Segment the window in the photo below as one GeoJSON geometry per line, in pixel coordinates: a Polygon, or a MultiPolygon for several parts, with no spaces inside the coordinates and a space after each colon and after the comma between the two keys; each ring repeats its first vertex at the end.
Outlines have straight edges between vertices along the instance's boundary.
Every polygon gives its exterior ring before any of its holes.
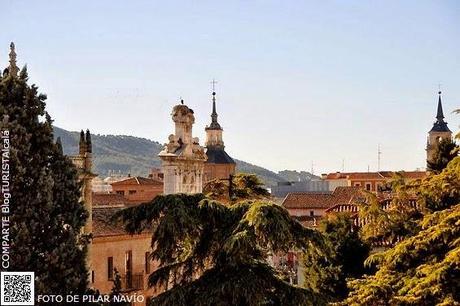
{"type": "Polygon", "coordinates": [[[361,183],[354,183],[355,188],[356,187],[360,187],[361,185],[361,183]]]}
{"type": "Polygon", "coordinates": [[[150,252],[146,252],[145,255],[145,272],[146,274],[150,274],[150,252]]]}
{"type": "Polygon", "coordinates": [[[371,191],[371,183],[366,183],[366,189],[367,191],[371,191]]]}
{"type": "Polygon", "coordinates": [[[131,195],[136,193],[136,190],[129,190],[129,194],[131,195]]]}
{"type": "Polygon", "coordinates": [[[113,257],[108,257],[107,260],[107,264],[108,280],[113,280],[114,269],[113,268],[113,257]]]}
{"type": "Polygon", "coordinates": [[[124,191],[116,191],[117,194],[124,195],[124,191]]]}
{"type": "Polygon", "coordinates": [[[91,283],[94,283],[95,281],[95,273],[93,269],[91,272],[91,283]]]}
{"type": "Polygon", "coordinates": [[[312,216],[314,216],[314,211],[312,209],[310,212],[310,216],[314,217],[312,216]]]}
{"type": "Polygon", "coordinates": [[[126,281],[126,287],[128,288],[132,288],[132,251],[130,250],[125,252],[125,263],[126,281]]]}
{"type": "Polygon", "coordinates": [[[125,268],[126,274],[128,274],[132,272],[132,251],[130,250],[125,252],[125,268]]]}

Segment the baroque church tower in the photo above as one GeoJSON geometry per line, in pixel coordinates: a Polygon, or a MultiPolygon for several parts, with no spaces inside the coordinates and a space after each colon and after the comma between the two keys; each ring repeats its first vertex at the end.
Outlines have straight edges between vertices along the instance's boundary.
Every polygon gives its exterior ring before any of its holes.
{"type": "Polygon", "coordinates": [[[212,97],[212,104],[211,123],[205,128],[206,134],[206,144],[205,142],[206,149],[207,161],[205,165],[205,182],[215,179],[228,179],[230,175],[234,175],[236,165],[233,159],[225,152],[224,147],[225,149],[223,138],[223,129],[218,122],[218,115],[216,109],[216,92],[213,90],[212,97]]]}
{"type": "Polygon", "coordinates": [[[452,133],[448,127],[446,122],[444,121],[444,117],[441,98],[441,90],[438,93],[438,102],[436,120],[433,125],[432,129],[430,130],[428,134],[426,152],[427,150],[427,161],[431,160],[439,144],[442,139],[452,139],[452,133]]]}
{"type": "Polygon", "coordinates": [[[207,158],[203,147],[199,145],[199,139],[192,136],[192,127],[195,122],[195,119],[193,110],[184,105],[182,99],[181,104],[174,106],[172,113],[172,119],[175,124],[175,134],[169,135],[169,141],[158,155],[162,162],[162,168],[164,175],[164,194],[185,193],[190,194],[202,192],[203,184],[204,163],[206,162],[207,158]]]}

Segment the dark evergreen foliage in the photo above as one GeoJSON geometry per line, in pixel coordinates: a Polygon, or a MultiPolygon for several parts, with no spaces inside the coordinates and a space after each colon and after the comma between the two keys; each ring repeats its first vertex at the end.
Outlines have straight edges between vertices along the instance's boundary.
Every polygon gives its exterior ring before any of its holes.
{"type": "Polygon", "coordinates": [[[440,175],[434,175],[430,176],[420,183],[420,187],[416,190],[419,200],[419,202],[423,209],[429,212],[439,211],[450,207],[459,203],[460,201],[460,157],[457,157],[449,163],[447,167],[442,172],[440,175]]]}
{"type": "Polygon", "coordinates": [[[349,214],[343,213],[331,215],[326,219],[322,220],[319,225],[319,231],[323,234],[328,247],[328,252],[323,254],[312,248],[308,248],[303,258],[305,269],[305,287],[318,294],[323,295],[324,299],[328,301],[337,301],[346,297],[348,293],[347,283],[347,279],[358,278],[368,271],[364,266],[364,261],[368,257],[370,250],[370,246],[360,239],[358,228],[354,227],[352,218],[349,214]]]}
{"type": "Polygon", "coordinates": [[[406,237],[413,235],[420,230],[419,221],[423,217],[421,205],[415,205],[415,200],[420,181],[406,182],[402,173],[396,173],[392,179],[383,188],[386,192],[380,195],[383,199],[370,192],[365,193],[364,201],[357,203],[360,207],[359,216],[361,220],[367,220],[360,230],[362,239],[371,244],[378,244],[384,241],[391,245],[406,237]],[[391,194],[391,199],[388,204],[384,199],[391,194]],[[384,209],[384,205],[389,205],[384,209]]]}
{"type": "Polygon", "coordinates": [[[203,189],[203,192],[208,198],[220,201],[226,203],[235,203],[242,200],[255,199],[266,199],[270,197],[270,194],[267,189],[263,186],[263,182],[254,174],[239,173],[233,176],[232,175],[231,185],[232,183],[231,192],[229,189],[230,179],[215,179],[206,183],[203,189]],[[232,199],[229,198],[229,193],[232,193],[232,199]]]}
{"type": "Polygon", "coordinates": [[[418,188],[420,204],[424,209],[424,217],[418,222],[421,231],[407,237],[393,247],[383,252],[374,254],[366,262],[378,266],[378,271],[373,275],[352,281],[348,284],[352,289],[348,298],[340,304],[343,305],[460,305],[460,179],[460,157],[455,157],[440,174],[431,176],[421,182],[418,188]]]}
{"type": "Polygon", "coordinates": [[[307,289],[292,286],[282,280],[274,269],[268,265],[267,260],[270,254],[287,251],[293,249],[304,250],[308,248],[322,246],[322,238],[318,232],[303,227],[291,218],[285,209],[275,204],[256,201],[242,202],[229,206],[207,199],[202,195],[179,195],[157,196],[152,202],[121,211],[116,217],[124,221],[126,230],[131,233],[138,233],[153,225],[152,248],[152,259],[159,261],[159,268],[150,275],[148,284],[167,290],[152,301],[153,305],[319,305],[318,296],[307,289]]]}
{"type": "Polygon", "coordinates": [[[35,285],[36,294],[80,294],[86,291],[87,283],[87,273],[85,265],[86,245],[87,240],[79,234],[87,218],[87,214],[80,200],[80,188],[76,170],[69,159],[63,156],[61,146],[54,143],[50,117],[45,110],[46,95],[39,94],[36,85],[29,86],[26,67],[16,76],[4,74],[0,81],[0,118],[2,118],[1,128],[9,130],[11,145],[10,165],[11,177],[10,191],[12,195],[11,214],[11,271],[35,271],[35,285]]]}
{"type": "Polygon", "coordinates": [[[437,174],[441,172],[447,165],[453,159],[458,156],[459,152],[459,146],[451,139],[444,139],[440,140],[439,144],[436,149],[433,157],[431,160],[427,160],[427,170],[437,174]]]}

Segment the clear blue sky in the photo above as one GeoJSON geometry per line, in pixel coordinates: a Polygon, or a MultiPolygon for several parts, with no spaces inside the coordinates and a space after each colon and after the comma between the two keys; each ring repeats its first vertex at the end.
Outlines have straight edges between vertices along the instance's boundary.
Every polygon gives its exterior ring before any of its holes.
{"type": "Polygon", "coordinates": [[[181,95],[196,114],[194,134],[204,140],[204,127],[210,120],[210,80],[217,78],[218,110],[228,152],[234,157],[276,170],[289,169],[310,170],[313,161],[315,173],[341,170],[344,158],[346,171],[376,170],[378,143],[382,149],[382,169],[409,170],[424,166],[426,135],[434,120],[437,97],[438,83],[442,84],[444,109],[451,130],[458,130],[460,116],[451,114],[452,110],[460,107],[460,3],[456,1],[97,1],[34,1],[0,0],[0,66],[6,66],[9,41],[15,41],[20,65],[28,64],[30,77],[48,97],[48,110],[58,126],[72,130],[88,128],[94,133],[135,135],[163,142],[173,130],[170,111],[181,95]]]}

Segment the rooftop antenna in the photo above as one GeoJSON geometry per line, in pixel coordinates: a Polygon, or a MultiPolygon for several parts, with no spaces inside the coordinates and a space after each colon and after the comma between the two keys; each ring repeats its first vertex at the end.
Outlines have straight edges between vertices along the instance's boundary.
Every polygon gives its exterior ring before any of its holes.
{"type": "Polygon", "coordinates": [[[380,144],[378,144],[378,165],[377,169],[379,173],[380,172],[381,158],[381,154],[382,154],[380,146],[380,144]]]}
{"type": "Polygon", "coordinates": [[[310,172],[313,176],[314,172],[314,163],[315,162],[311,161],[311,172],[310,172]]]}
{"type": "Polygon", "coordinates": [[[345,160],[343,157],[342,162],[342,172],[345,172],[345,160]]]}

